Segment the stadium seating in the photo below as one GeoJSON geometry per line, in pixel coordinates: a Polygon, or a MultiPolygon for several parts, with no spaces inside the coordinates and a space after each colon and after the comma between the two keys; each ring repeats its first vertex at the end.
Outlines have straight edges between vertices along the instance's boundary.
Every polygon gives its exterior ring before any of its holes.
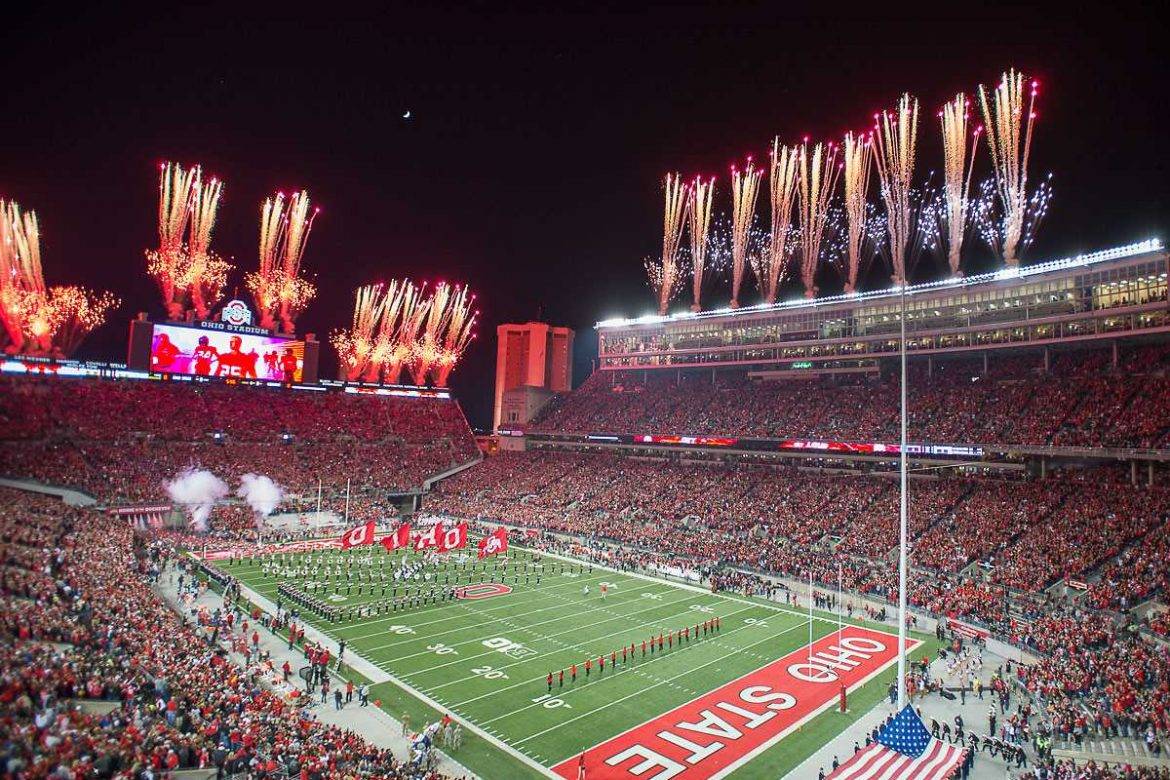
{"type": "Polygon", "coordinates": [[[255,684],[248,673],[220,654],[204,633],[189,625],[155,595],[148,585],[172,552],[166,542],[143,542],[124,522],[104,514],[72,509],[57,500],[1,489],[0,538],[4,550],[0,631],[0,726],[7,737],[2,751],[6,775],[32,778],[62,777],[58,770],[68,768],[68,777],[158,776],[182,769],[203,768],[260,777],[295,776],[348,776],[411,777],[389,751],[380,750],[352,732],[322,723],[255,684]],[[94,714],[75,707],[76,701],[97,699],[116,704],[107,714],[94,714]]]}
{"type": "MultiPolygon", "coordinates": [[[[820,543],[840,555],[873,559],[879,569],[897,543],[898,498],[895,481],[883,476],[829,475],[766,467],[664,463],[605,454],[536,453],[503,454],[444,483],[427,508],[473,518],[488,518],[658,548],[669,542],[671,552],[707,563],[728,559],[743,565],[799,574],[807,564],[788,548],[820,543]]],[[[993,582],[1017,590],[1038,592],[1061,578],[1083,575],[1147,532],[1163,527],[1170,510],[1170,490],[1063,480],[1035,483],[986,479],[912,480],[910,521],[915,565],[955,574],[973,562],[987,563],[993,582]]],[[[1164,556],[1132,571],[1116,589],[1132,588],[1132,580],[1155,568],[1164,578],[1169,564],[1164,556]]]]}
{"type": "Polygon", "coordinates": [[[476,457],[474,440],[458,405],[442,400],[292,391],[177,383],[18,379],[0,380],[0,474],[25,477],[80,488],[111,502],[156,501],[164,497],[161,485],[191,465],[208,469],[230,483],[249,472],[269,476],[290,491],[316,494],[319,479],[327,492],[343,491],[348,479],[358,491],[400,491],[419,487],[424,479],[476,457]]]}
{"type": "MultiPolygon", "coordinates": [[[[1115,371],[1108,351],[1056,353],[1045,373],[1037,356],[992,357],[984,374],[982,360],[938,360],[930,373],[920,358],[911,364],[910,435],[913,441],[960,443],[1112,447],[1158,447],[1170,444],[1170,420],[1162,412],[1170,398],[1170,380],[1165,375],[1170,355],[1167,347],[1147,347],[1125,352],[1115,371]]],[[[677,374],[673,371],[596,372],[579,390],[552,403],[530,429],[535,431],[637,433],[677,433],[858,441],[897,441],[898,432],[898,378],[764,382],[734,372],[677,374]]]]}

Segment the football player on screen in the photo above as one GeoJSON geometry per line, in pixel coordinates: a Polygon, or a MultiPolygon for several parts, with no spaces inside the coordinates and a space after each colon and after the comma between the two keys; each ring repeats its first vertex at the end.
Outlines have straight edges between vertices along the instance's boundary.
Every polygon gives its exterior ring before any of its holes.
{"type": "Polygon", "coordinates": [[[256,378],[255,365],[257,355],[253,352],[250,356],[241,352],[242,340],[240,336],[234,335],[229,338],[229,352],[220,355],[216,376],[226,376],[240,378],[256,378]]]}
{"type": "Polygon", "coordinates": [[[219,359],[219,355],[218,350],[210,344],[208,336],[200,336],[198,340],[198,344],[193,351],[194,363],[194,373],[201,376],[211,376],[211,371],[212,363],[219,359]]]}

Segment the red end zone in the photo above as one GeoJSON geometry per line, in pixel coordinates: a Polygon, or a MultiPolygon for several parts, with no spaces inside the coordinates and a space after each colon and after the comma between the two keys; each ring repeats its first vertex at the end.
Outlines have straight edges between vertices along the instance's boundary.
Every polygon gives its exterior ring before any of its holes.
{"type": "MultiPolygon", "coordinates": [[[[813,643],[811,665],[807,646],[673,710],[655,718],[584,752],[588,779],[693,780],[718,776],[779,740],[799,724],[838,699],[842,684],[851,691],[897,660],[897,637],[857,626],[845,627],[839,644],[836,632],[813,643]]],[[[552,768],[558,776],[575,780],[580,756],[575,756],[552,768]]],[[[908,652],[921,643],[917,640],[908,640],[908,652]]]]}

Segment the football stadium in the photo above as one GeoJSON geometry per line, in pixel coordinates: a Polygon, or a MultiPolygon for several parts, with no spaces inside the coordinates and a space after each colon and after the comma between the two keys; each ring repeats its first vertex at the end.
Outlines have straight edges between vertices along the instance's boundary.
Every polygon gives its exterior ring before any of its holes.
{"type": "MultiPolygon", "coordinates": [[[[4,776],[16,778],[450,778],[910,780],[1167,780],[1170,772],[1170,254],[1156,230],[1111,242],[1100,225],[1063,220],[1064,237],[1039,239],[1061,204],[1102,194],[1059,190],[1042,151],[1054,132],[1038,77],[1000,63],[973,71],[959,58],[932,66],[965,86],[934,105],[938,82],[889,84],[871,75],[883,108],[867,119],[831,102],[800,107],[814,121],[863,129],[804,138],[778,131],[719,175],[696,173],[723,159],[685,153],[656,181],[644,181],[637,224],[653,249],[631,275],[605,264],[589,275],[546,257],[527,266],[505,227],[459,261],[423,208],[460,210],[450,197],[409,212],[366,186],[353,149],[313,150],[290,190],[284,140],[264,144],[279,163],[231,153],[219,132],[167,135],[167,157],[137,156],[101,229],[119,233],[109,247],[68,236],[79,191],[20,174],[0,183],[0,687],[4,776]],[[363,205],[333,209],[330,194],[357,188],[363,205]],[[531,295],[539,309],[508,308],[508,297],[531,295]],[[91,265],[67,252],[82,246],[96,253],[91,265]]],[[[536,184],[521,197],[491,164],[462,172],[493,181],[492,225],[518,207],[552,220],[594,198],[586,173],[567,190],[536,184]]],[[[415,152],[376,159],[414,182],[456,175],[414,137],[429,119],[393,105],[394,140],[415,152]]],[[[618,257],[637,253],[639,240],[600,228],[566,239],[618,257]]],[[[416,45],[462,62],[459,25],[416,45]]],[[[439,68],[445,85],[479,85],[488,75],[439,68]]],[[[755,124],[719,129],[755,145],[755,124]]],[[[255,100],[282,81],[237,87],[255,100]]]]}

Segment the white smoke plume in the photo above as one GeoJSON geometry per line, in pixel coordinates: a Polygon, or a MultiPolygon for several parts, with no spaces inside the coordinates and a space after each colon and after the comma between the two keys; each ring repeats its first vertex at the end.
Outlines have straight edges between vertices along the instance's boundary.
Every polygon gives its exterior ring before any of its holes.
{"type": "Polygon", "coordinates": [[[245,500],[257,515],[257,521],[271,514],[281,502],[283,495],[281,488],[270,477],[248,473],[242,475],[239,487],[236,492],[237,496],[245,500]]]}
{"type": "Polygon", "coordinates": [[[172,500],[184,506],[189,511],[192,529],[201,533],[208,531],[207,521],[214,505],[217,501],[227,496],[229,489],[225,483],[208,470],[197,470],[192,468],[181,473],[172,481],[166,485],[166,489],[172,500]]]}

